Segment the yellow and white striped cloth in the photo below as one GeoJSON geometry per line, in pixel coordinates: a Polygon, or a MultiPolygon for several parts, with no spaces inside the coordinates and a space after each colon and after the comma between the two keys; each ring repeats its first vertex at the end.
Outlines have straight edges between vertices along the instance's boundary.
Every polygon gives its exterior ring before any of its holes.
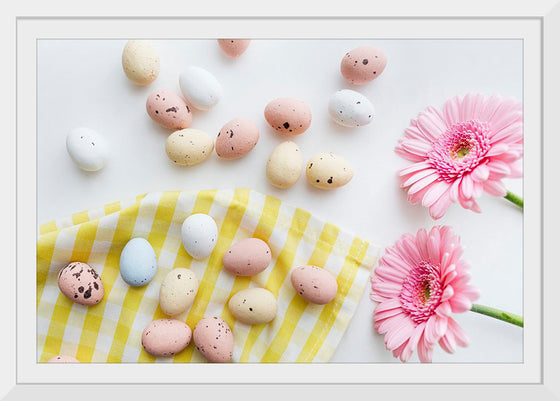
{"type": "Polygon", "coordinates": [[[141,345],[141,332],[151,321],[166,317],[158,306],[159,286],[167,273],[175,267],[188,267],[199,277],[200,285],[193,306],[179,318],[193,328],[203,316],[221,316],[234,332],[234,362],[325,362],[329,361],[358,305],[379,250],[376,246],[312,215],[308,212],[254,191],[242,188],[233,190],[171,191],[145,194],[129,201],[111,203],[98,210],[86,211],[40,226],[37,248],[37,359],[43,362],[58,354],[73,356],[82,362],[205,362],[204,358],[196,351],[193,342],[173,358],[155,358],[144,351],[141,345]],[[105,291],[103,302],[89,308],[72,302],[59,291],[57,284],[57,271],[71,261],[81,261],[90,264],[101,276],[105,291]],[[264,272],[252,277],[235,277],[222,269],[222,256],[233,243],[248,237],[257,237],[269,243],[273,256],[271,264],[264,272]],[[228,310],[227,301],[236,291],[255,286],[269,289],[278,299],[277,317],[269,324],[250,326],[237,322],[228,310]],[[144,237],[152,244],[158,258],[158,271],[148,286],[137,288],[129,287],[121,278],[119,272],[120,252],[132,237],[144,237]],[[290,269],[303,264],[323,266],[337,277],[339,292],[333,301],[323,306],[309,304],[296,294],[290,282],[290,269]],[[201,261],[193,260],[184,250],[181,240],[181,224],[191,213],[207,213],[216,220],[219,231],[217,244],[209,259],[201,261]]]}

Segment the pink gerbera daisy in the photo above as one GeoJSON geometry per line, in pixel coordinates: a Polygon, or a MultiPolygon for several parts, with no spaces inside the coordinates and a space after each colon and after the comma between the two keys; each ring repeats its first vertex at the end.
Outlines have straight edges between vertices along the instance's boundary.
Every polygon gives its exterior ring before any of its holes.
{"type": "Polygon", "coordinates": [[[443,111],[430,107],[420,113],[417,119],[413,120],[396,148],[396,153],[415,163],[399,171],[402,187],[408,189],[408,199],[413,205],[422,202],[423,207],[428,207],[432,218],[437,219],[442,217],[451,203],[458,201],[465,208],[480,212],[480,208],[475,199],[479,197],[483,191],[495,196],[504,197],[508,193],[501,179],[508,177],[522,177],[522,169],[519,161],[523,153],[523,124],[522,105],[513,99],[505,99],[498,95],[487,97],[481,94],[468,94],[464,98],[456,97],[449,100],[444,104],[443,111]]]}
{"type": "Polygon", "coordinates": [[[429,233],[424,229],[419,229],[416,235],[405,234],[392,246],[387,248],[385,254],[380,260],[371,279],[372,288],[371,299],[379,303],[374,310],[374,329],[385,335],[386,348],[406,363],[416,348],[421,362],[431,362],[432,354],[435,344],[439,343],[446,352],[453,353],[457,345],[466,347],[468,343],[467,335],[452,317],[452,313],[462,313],[470,310],[474,301],[479,298],[479,292],[475,287],[467,285],[470,278],[469,265],[460,258],[463,251],[459,237],[455,235],[449,226],[435,226],[429,233]]]}

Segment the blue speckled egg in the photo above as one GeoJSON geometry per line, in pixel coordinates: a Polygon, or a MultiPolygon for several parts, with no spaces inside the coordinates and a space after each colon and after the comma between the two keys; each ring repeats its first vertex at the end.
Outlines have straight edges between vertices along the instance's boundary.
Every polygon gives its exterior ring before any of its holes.
{"type": "Polygon", "coordinates": [[[120,272],[121,276],[126,283],[135,287],[140,287],[145,285],[151,281],[155,275],[157,268],[157,258],[154,250],[148,241],[143,238],[132,238],[125,246],[122,251],[120,258],[120,272]]]}

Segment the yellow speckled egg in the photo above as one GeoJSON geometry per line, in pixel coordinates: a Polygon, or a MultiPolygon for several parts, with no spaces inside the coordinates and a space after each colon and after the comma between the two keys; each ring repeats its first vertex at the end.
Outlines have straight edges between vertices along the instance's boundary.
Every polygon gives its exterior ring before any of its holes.
{"type": "Polygon", "coordinates": [[[152,82],[158,77],[160,69],[160,61],[159,56],[156,50],[149,41],[143,40],[129,40],[125,46],[122,55],[122,63],[123,69],[127,77],[134,83],[142,86],[150,84],[152,82]]]}
{"type": "Polygon", "coordinates": [[[214,148],[214,143],[210,135],[200,130],[194,129],[183,129],[173,133],[166,139],[165,148],[168,157],[174,164],[191,166],[203,162],[210,156],[214,148]]]}

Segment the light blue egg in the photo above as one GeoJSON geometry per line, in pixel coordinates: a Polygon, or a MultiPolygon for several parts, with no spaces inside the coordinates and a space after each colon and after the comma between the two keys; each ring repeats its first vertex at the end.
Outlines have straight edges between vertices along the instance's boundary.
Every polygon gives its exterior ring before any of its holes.
{"type": "Polygon", "coordinates": [[[149,283],[155,275],[157,268],[157,258],[154,250],[148,241],[143,238],[132,238],[125,246],[122,251],[120,258],[120,274],[124,281],[128,284],[135,287],[140,287],[149,283]]]}

